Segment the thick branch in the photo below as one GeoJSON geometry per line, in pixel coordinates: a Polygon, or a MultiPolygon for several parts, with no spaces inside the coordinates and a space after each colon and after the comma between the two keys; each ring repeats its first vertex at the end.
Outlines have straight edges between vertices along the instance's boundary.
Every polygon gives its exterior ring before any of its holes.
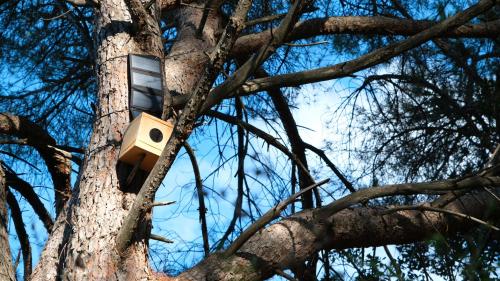
{"type": "Polygon", "coordinates": [[[25,118],[5,113],[0,113],[0,133],[27,140],[27,144],[35,148],[41,155],[51,175],[55,191],[55,197],[56,213],[59,214],[71,194],[71,184],[70,180],[71,170],[71,157],[69,153],[57,148],[56,141],[42,128],[25,118]]]}
{"type": "Polygon", "coordinates": [[[24,280],[30,280],[32,269],[32,263],[31,248],[28,235],[25,229],[25,226],[22,217],[22,213],[20,208],[14,195],[7,189],[7,202],[11,211],[11,216],[13,220],[19,242],[20,242],[23,259],[24,271],[24,280]]]}
{"type": "Polygon", "coordinates": [[[39,197],[34,191],[33,187],[27,182],[20,178],[8,168],[6,167],[5,171],[7,183],[8,186],[14,189],[20,193],[27,201],[32,207],[35,212],[45,227],[48,233],[50,233],[53,226],[53,221],[49,213],[42,202],[39,197]]]}
{"type": "MultiPolygon", "coordinates": [[[[177,280],[187,280],[194,277],[209,280],[230,280],[229,276],[245,281],[266,279],[275,274],[275,270],[288,268],[302,261],[322,249],[343,249],[355,247],[365,247],[411,243],[428,239],[437,233],[448,236],[458,232],[469,230],[477,224],[466,218],[462,218],[437,212],[425,212],[424,216],[420,211],[410,210],[387,214],[387,207],[367,207],[345,208],[333,214],[325,215],[325,208],[306,210],[274,224],[259,232],[246,242],[238,253],[225,259],[215,255],[179,276],[177,280]],[[227,272],[234,272],[230,276],[227,272]]],[[[498,220],[500,215],[498,202],[487,192],[480,192],[473,195],[464,195],[443,206],[442,209],[485,220],[498,220]]],[[[439,191],[452,188],[451,182],[455,182],[457,187],[470,189],[490,185],[496,185],[495,193],[499,193],[500,180],[496,178],[474,178],[475,180],[466,179],[461,181],[453,180],[441,182],[401,185],[408,187],[398,190],[390,186],[367,189],[375,192],[380,196],[384,195],[383,190],[389,189],[391,195],[406,194],[411,190],[416,193],[439,191]]]]}
{"type": "MultiPolygon", "coordinates": [[[[497,2],[493,0],[484,0],[463,11],[409,38],[382,48],[377,49],[356,59],[346,62],[334,65],[301,72],[279,75],[267,78],[254,79],[245,83],[240,90],[229,94],[225,99],[237,94],[246,94],[265,90],[276,87],[282,87],[299,86],[304,84],[317,82],[344,77],[356,72],[387,61],[438,36],[463,24],[474,17],[489,9],[497,2]]],[[[215,104],[206,104],[205,107],[210,107],[215,104]]]]}
{"type": "MultiPolygon", "coordinates": [[[[369,17],[348,16],[346,17],[335,17],[311,19],[297,23],[287,37],[286,42],[309,38],[322,35],[346,34],[367,35],[396,35],[409,36],[414,35],[433,26],[437,22],[430,21],[403,19],[391,18],[379,16],[369,17]]],[[[478,24],[465,24],[455,29],[451,29],[444,32],[440,37],[492,38],[496,38],[500,29],[500,19],[494,21],[478,24]]],[[[274,30],[267,30],[262,32],[243,36],[238,39],[231,54],[236,57],[254,52],[261,46],[271,38],[274,30]]]]}

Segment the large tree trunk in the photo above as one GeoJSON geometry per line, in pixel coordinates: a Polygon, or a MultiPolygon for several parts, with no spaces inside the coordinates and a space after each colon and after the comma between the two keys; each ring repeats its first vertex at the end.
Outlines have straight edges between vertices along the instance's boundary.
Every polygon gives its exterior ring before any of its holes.
{"type": "Polygon", "coordinates": [[[128,99],[127,54],[141,52],[136,43],[130,36],[130,15],[123,0],[100,1],[100,7],[96,12],[95,28],[96,56],[96,66],[98,86],[97,98],[99,102],[90,142],[85,155],[85,161],[81,168],[80,177],[68,206],[65,222],[60,218],[44,252],[39,266],[48,270],[36,270],[32,280],[55,280],[57,275],[66,280],[109,280],[118,279],[147,280],[151,273],[147,264],[147,246],[143,243],[136,243],[127,255],[126,266],[119,266],[116,252],[113,247],[116,236],[135,194],[123,192],[120,185],[120,176],[117,170],[117,160],[122,138],[129,122],[128,99]],[[53,251],[62,251],[59,259],[55,259],[53,251]]]}
{"type": "MultiPolygon", "coordinates": [[[[121,0],[100,1],[96,16],[95,40],[96,44],[96,67],[98,83],[98,108],[91,138],[72,198],[62,215],[58,218],[40,261],[33,275],[33,280],[54,280],[61,276],[66,280],[144,280],[152,278],[152,272],[148,266],[147,247],[148,222],[144,222],[140,232],[136,236],[136,241],[123,256],[119,258],[114,246],[116,236],[136,196],[134,192],[126,192],[121,179],[126,178],[128,170],[117,167],[117,160],[123,135],[129,123],[128,99],[127,54],[132,53],[143,53],[146,48],[134,39],[131,27],[131,17],[125,1],[121,0]]],[[[178,30],[178,38],[165,62],[166,79],[168,88],[175,94],[190,94],[202,72],[207,58],[204,52],[215,46],[221,25],[219,14],[211,12],[205,27],[203,40],[195,37],[195,30],[200,21],[203,10],[183,5],[173,14],[178,30]]]]}

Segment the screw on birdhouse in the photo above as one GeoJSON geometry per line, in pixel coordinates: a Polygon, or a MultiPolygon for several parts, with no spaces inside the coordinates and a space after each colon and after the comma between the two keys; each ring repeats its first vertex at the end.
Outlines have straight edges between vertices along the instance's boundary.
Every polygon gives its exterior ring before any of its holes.
{"type": "Polygon", "coordinates": [[[132,181],[136,174],[139,169],[140,166],[146,156],[146,154],[144,153],[142,153],[137,161],[134,165],[132,170],[127,178],[126,182],[126,186],[129,186],[132,182],[132,181]]]}

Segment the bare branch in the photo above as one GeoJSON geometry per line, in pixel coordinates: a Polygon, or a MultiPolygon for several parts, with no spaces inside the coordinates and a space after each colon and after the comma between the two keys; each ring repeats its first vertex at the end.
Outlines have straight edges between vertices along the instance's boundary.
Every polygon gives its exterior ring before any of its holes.
{"type": "Polygon", "coordinates": [[[162,242],[167,243],[173,243],[175,242],[171,240],[159,235],[153,234],[150,235],[150,239],[151,239],[162,242]]]}
{"type": "Polygon", "coordinates": [[[57,148],[56,141],[42,128],[25,118],[5,113],[0,113],[0,133],[10,135],[27,141],[27,144],[35,148],[41,155],[51,175],[54,186],[56,206],[56,214],[58,215],[71,194],[71,183],[70,179],[71,173],[71,154],[62,150],[57,148]]]}
{"type": "Polygon", "coordinates": [[[328,166],[334,173],[342,182],[348,190],[352,193],[356,192],[356,190],[350,182],[345,177],[342,173],[336,166],[326,155],[324,151],[308,143],[304,143],[304,146],[308,149],[312,151],[320,157],[328,166]]]}
{"type": "Polygon", "coordinates": [[[500,177],[491,177],[474,176],[461,179],[456,179],[441,181],[418,183],[413,183],[388,185],[380,187],[375,187],[361,190],[346,196],[327,205],[320,210],[319,214],[326,216],[330,216],[339,211],[359,203],[365,202],[371,199],[394,195],[428,194],[437,194],[449,191],[454,191],[465,190],[487,186],[498,186],[500,183],[500,177]]]}
{"type": "MultiPolygon", "coordinates": [[[[268,92],[277,111],[289,140],[292,152],[303,165],[305,169],[299,169],[299,187],[304,188],[313,184],[314,182],[309,175],[309,170],[303,142],[298,131],[296,122],[291,112],[287,101],[279,88],[268,89],[268,92]]],[[[313,207],[312,193],[310,192],[303,195],[302,198],[302,205],[303,209],[309,208],[313,207]]],[[[260,68],[256,72],[256,77],[269,77],[268,73],[264,69],[260,68]]],[[[317,195],[317,200],[318,199],[319,195],[317,195]]]]}
{"type": "Polygon", "coordinates": [[[401,268],[397,262],[392,255],[387,245],[384,245],[383,247],[384,251],[389,258],[390,261],[392,266],[393,266],[397,277],[399,281],[404,281],[403,274],[401,268]]]}
{"type": "Polygon", "coordinates": [[[438,212],[451,215],[456,216],[470,220],[478,223],[483,225],[496,231],[500,231],[500,228],[499,228],[484,221],[469,215],[444,209],[437,208],[423,205],[419,205],[415,206],[399,206],[390,208],[384,213],[389,213],[398,212],[404,210],[414,210],[423,211],[438,212]]]}
{"type": "Polygon", "coordinates": [[[69,3],[74,6],[95,7],[99,7],[99,1],[97,0],[64,0],[64,1],[69,3]]]}
{"type": "MultiPolygon", "coordinates": [[[[256,79],[246,82],[239,90],[232,93],[224,98],[228,98],[238,94],[247,94],[265,90],[276,87],[284,87],[299,86],[304,84],[322,81],[348,76],[356,72],[387,61],[406,51],[416,47],[430,40],[443,34],[447,31],[455,28],[465,23],[472,18],[489,9],[495,4],[495,0],[483,0],[463,11],[409,38],[385,47],[380,48],[353,60],[331,66],[324,67],[311,70],[274,76],[273,77],[256,79]]],[[[211,100],[207,100],[206,109],[212,106],[216,103],[207,103],[219,101],[211,100]]]]}
{"type": "Polygon", "coordinates": [[[309,0],[298,0],[292,3],[294,4],[288,10],[287,14],[266,44],[263,45],[256,54],[252,56],[240,67],[239,67],[231,77],[227,79],[220,85],[211,91],[210,95],[207,96],[207,100],[202,108],[202,112],[209,110],[211,106],[216,104],[221,101],[231,93],[241,86],[247,79],[268,57],[272,55],[281,44],[292,27],[297,21],[302,9],[311,1],[309,0]]]}
{"type": "MultiPolygon", "coordinates": [[[[409,36],[414,35],[433,26],[437,22],[392,18],[379,16],[369,17],[348,16],[346,17],[339,17],[319,18],[303,21],[296,24],[287,37],[285,41],[290,42],[322,35],[347,34],[372,35],[384,35],[391,36],[396,35],[409,36]]],[[[466,24],[454,29],[447,30],[439,36],[444,37],[481,38],[496,38],[500,29],[500,19],[494,21],[478,24],[466,24]]],[[[258,33],[241,36],[236,42],[231,55],[237,57],[251,53],[255,51],[272,37],[275,31],[271,29],[258,33]]]]}
{"type": "Polygon", "coordinates": [[[298,197],[307,192],[324,184],[329,182],[329,179],[325,179],[308,187],[303,189],[281,202],[276,206],[264,214],[255,222],[246,229],[231,245],[224,253],[227,257],[237,252],[240,248],[247,240],[271,221],[277,218],[286,207],[291,203],[295,201],[298,197]]]}
{"type": "Polygon", "coordinates": [[[199,208],[199,217],[201,225],[202,234],[204,251],[205,253],[205,257],[209,255],[210,247],[209,245],[208,234],[206,216],[206,212],[207,210],[205,206],[203,187],[203,185],[200,173],[198,164],[193,150],[189,144],[185,141],[184,147],[190,159],[193,168],[193,172],[195,177],[196,189],[198,198],[199,208]]]}
{"type": "Polygon", "coordinates": [[[176,201],[167,201],[165,202],[153,202],[151,205],[151,207],[153,207],[166,206],[171,205],[176,203],[176,201]]]}
{"type": "Polygon", "coordinates": [[[13,220],[16,231],[21,247],[23,257],[24,273],[24,280],[26,281],[30,280],[32,269],[32,263],[31,248],[28,235],[25,229],[25,226],[22,217],[22,213],[20,208],[14,195],[7,189],[7,202],[11,211],[11,216],[13,220]]]}
{"type": "MultiPolygon", "coordinates": [[[[241,126],[237,126],[238,150],[238,157],[237,180],[237,194],[235,206],[232,218],[225,232],[222,236],[217,245],[216,250],[222,249],[225,243],[229,236],[234,230],[237,220],[241,217],[243,205],[243,201],[244,189],[243,191],[245,176],[245,169],[244,165],[245,161],[245,157],[247,153],[247,147],[245,143],[245,134],[244,130],[241,126]]],[[[243,104],[240,98],[236,98],[235,103],[237,119],[243,121],[243,104]]]]}
{"type": "Polygon", "coordinates": [[[249,132],[262,139],[268,144],[273,146],[282,152],[298,165],[298,167],[303,171],[306,176],[310,178],[310,181],[314,182],[314,180],[307,169],[296,155],[291,152],[288,148],[271,135],[254,126],[250,124],[237,119],[237,118],[219,112],[213,111],[209,111],[206,115],[212,116],[219,119],[224,121],[235,125],[240,126],[249,131],[249,132]]]}
{"type": "MultiPolygon", "coordinates": [[[[287,15],[285,14],[275,14],[277,15],[272,15],[266,16],[259,18],[251,20],[250,20],[245,23],[246,27],[259,24],[268,22],[283,18],[287,15]]],[[[318,8],[313,7],[311,8],[306,8],[301,11],[304,13],[313,12],[318,10],[318,8]]],[[[247,36],[249,35],[244,35],[246,36],[239,37],[242,38],[247,36]]],[[[293,31],[294,30],[290,31],[293,32],[293,31]]]]}
{"type": "Polygon", "coordinates": [[[34,211],[42,222],[46,229],[49,234],[52,229],[53,225],[53,221],[49,213],[42,202],[39,197],[34,191],[33,187],[27,182],[20,178],[8,167],[4,164],[0,165],[5,168],[6,179],[7,181],[7,185],[19,192],[27,201],[32,207],[34,211]]]}
{"type": "MultiPolygon", "coordinates": [[[[380,246],[390,244],[404,244],[428,239],[438,232],[444,235],[449,235],[459,232],[469,231],[476,223],[470,220],[454,216],[448,216],[433,211],[423,219],[421,211],[409,210],[391,214],[383,214],[388,209],[381,207],[358,207],[345,209],[327,217],[324,216],[323,208],[306,210],[284,219],[258,232],[243,245],[236,255],[229,256],[223,255],[213,255],[190,270],[178,276],[176,280],[182,281],[199,276],[206,276],[208,280],[226,281],[231,278],[244,281],[254,281],[267,279],[276,273],[275,269],[285,269],[303,261],[321,249],[343,249],[355,247],[365,247],[380,246]]],[[[480,192],[473,195],[462,195],[441,208],[451,211],[482,219],[498,219],[500,214],[498,210],[499,205],[492,202],[492,197],[485,192],[480,192]],[[486,206],[494,206],[490,212],[484,212],[486,206]]],[[[460,187],[474,188],[478,190],[489,182],[490,178],[483,178],[483,180],[449,180],[430,184],[426,183],[414,190],[420,192],[434,192],[449,188],[449,182],[458,182],[460,187]],[[462,181],[467,181],[467,184],[459,183],[462,181]]],[[[393,190],[395,194],[407,194],[407,190],[393,190]]],[[[500,192],[499,186],[500,180],[496,177],[496,193],[500,192]]],[[[388,186],[383,189],[392,187],[388,186]]]]}

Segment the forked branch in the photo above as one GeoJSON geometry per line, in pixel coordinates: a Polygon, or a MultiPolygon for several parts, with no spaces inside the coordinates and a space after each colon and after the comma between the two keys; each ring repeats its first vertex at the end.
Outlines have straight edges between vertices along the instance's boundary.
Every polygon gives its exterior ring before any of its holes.
{"type": "MultiPolygon", "coordinates": [[[[380,48],[353,60],[331,66],[324,67],[300,72],[279,75],[266,78],[261,78],[248,81],[237,91],[231,93],[227,98],[237,95],[244,95],[277,87],[286,87],[299,86],[305,84],[345,77],[361,70],[366,69],[375,65],[386,62],[395,57],[430,40],[439,36],[450,30],[462,25],[471,19],[491,8],[498,1],[492,0],[484,0],[445,20],[402,41],[380,48]]],[[[211,107],[215,104],[206,104],[205,107],[211,107]]]]}

